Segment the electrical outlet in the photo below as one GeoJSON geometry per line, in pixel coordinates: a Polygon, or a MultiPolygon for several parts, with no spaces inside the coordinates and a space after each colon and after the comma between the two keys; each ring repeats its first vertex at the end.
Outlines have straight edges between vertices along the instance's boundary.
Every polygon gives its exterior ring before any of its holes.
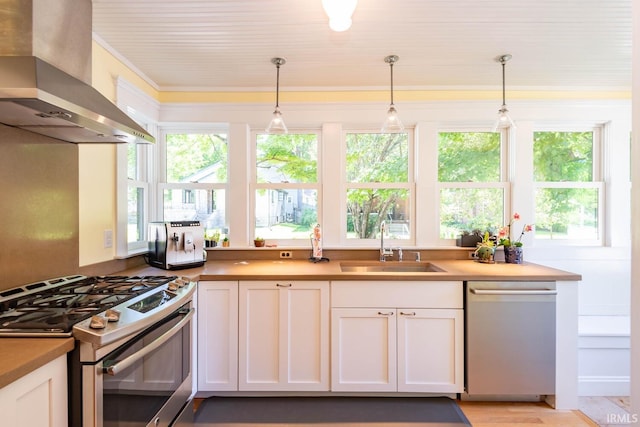
{"type": "Polygon", "coordinates": [[[292,258],[292,252],[288,251],[280,251],[280,258],[292,258]]]}
{"type": "Polygon", "coordinates": [[[113,230],[109,229],[105,229],[103,238],[104,248],[111,248],[113,245],[113,230]]]}
{"type": "Polygon", "coordinates": [[[477,259],[477,255],[475,251],[470,251],[469,254],[469,259],[477,259]]]}

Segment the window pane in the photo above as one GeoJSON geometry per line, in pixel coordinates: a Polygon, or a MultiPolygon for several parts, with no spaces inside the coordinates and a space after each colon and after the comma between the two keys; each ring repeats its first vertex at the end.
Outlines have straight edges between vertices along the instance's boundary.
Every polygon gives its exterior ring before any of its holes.
{"type": "Polygon", "coordinates": [[[587,239],[591,240],[598,239],[598,190],[591,188],[543,188],[536,191],[535,234],[535,239],[552,239],[556,240],[567,239],[587,239]]]}
{"type": "Polygon", "coordinates": [[[381,182],[389,183],[408,182],[408,134],[404,133],[385,134],[375,133],[347,133],[346,138],[346,168],[347,182],[358,183],[366,183],[381,182]]]}
{"type": "Polygon", "coordinates": [[[256,156],[257,182],[262,183],[317,183],[317,136],[313,134],[297,134],[277,135],[259,134],[257,138],[256,156]]]}
{"type": "Polygon", "coordinates": [[[438,176],[440,182],[495,182],[501,180],[501,137],[499,133],[487,132],[447,132],[439,134],[438,153],[438,176]]]}
{"type": "Polygon", "coordinates": [[[347,191],[347,239],[373,239],[379,236],[380,223],[385,219],[390,239],[409,239],[411,235],[410,206],[410,191],[405,189],[352,189],[347,191]]]}
{"type": "Polygon", "coordinates": [[[168,134],[166,138],[167,152],[167,182],[174,183],[182,183],[186,182],[195,183],[225,183],[227,179],[227,134],[168,134]]]}
{"type": "Polygon", "coordinates": [[[127,242],[130,243],[143,241],[145,239],[144,230],[144,188],[128,187],[128,211],[127,242]]]}
{"type": "Polygon", "coordinates": [[[256,210],[254,236],[269,239],[309,239],[314,225],[318,222],[317,210],[318,198],[317,190],[305,189],[258,189],[255,195],[256,210]]]}
{"type": "Polygon", "coordinates": [[[199,220],[207,228],[221,228],[225,226],[225,190],[219,189],[215,190],[193,189],[164,189],[164,221],[199,220]]]}
{"type": "Polygon", "coordinates": [[[540,182],[560,182],[564,181],[581,182],[588,182],[593,180],[593,132],[534,132],[534,180],[540,182]]]}
{"type": "Polygon", "coordinates": [[[459,189],[442,189],[440,193],[440,238],[447,239],[456,238],[461,232],[478,230],[482,232],[489,231],[495,231],[503,222],[503,216],[504,194],[502,189],[468,189],[459,189]]]}

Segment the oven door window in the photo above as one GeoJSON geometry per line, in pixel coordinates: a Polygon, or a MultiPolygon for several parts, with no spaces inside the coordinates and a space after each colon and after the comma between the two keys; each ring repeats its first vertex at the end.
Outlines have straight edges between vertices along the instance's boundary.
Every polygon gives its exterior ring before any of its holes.
{"type": "Polygon", "coordinates": [[[148,330],[125,345],[104,358],[102,363],[103,379],[103,426],[146,426],[159,412],[190,376],[191,349],[190,318],[180,315],[148,330]]]}

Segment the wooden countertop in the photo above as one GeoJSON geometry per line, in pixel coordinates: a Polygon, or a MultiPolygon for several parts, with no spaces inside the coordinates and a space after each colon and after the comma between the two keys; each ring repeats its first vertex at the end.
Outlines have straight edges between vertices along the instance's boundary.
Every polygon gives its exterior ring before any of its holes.
{"type": "MultiPolygon", "coordinates": [[[[446,260],[422,261],[422,263],[428,262],[444,271],[440,272],[341,272],[340,263],[354,264],[353,260],[321,262],[314,263],[306,260],[249,260],[223,261],[209,260],[203,267],[180,270],[165,270],[145,265],[118,273],[128,275],[170,275],[185,276],[193,280],[269,280],[286,278],[292,280],[396,280],[453,281],[474,280],[531,281],[581,281],[581,275],[532,263],[510,264],[499,262],[492,264],[485,264],[470,260],[446,260]]],[[[389,266],[421,264],[411,261],[388,261],[384,264],[389,266]]],[[[367,264],[382,264],[376,261],[362,261],[367,264]]]]}
{"type": "Polygon", "coordinates": [[[74,338],[0,338],[0,388],[1,388],[26,375],[56,358],[65,354],[74,348],[74,338]]]}

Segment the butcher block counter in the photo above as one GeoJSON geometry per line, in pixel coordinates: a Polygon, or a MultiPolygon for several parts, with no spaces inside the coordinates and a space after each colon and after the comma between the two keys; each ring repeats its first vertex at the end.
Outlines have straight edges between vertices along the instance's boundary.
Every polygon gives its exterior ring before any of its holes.
{"type": "Polygon", "coordinates": [[[193,280],[266,280],[270,279],[311,280],[355,280],[434,281],[498,280],[503,281],[581,281],[581,275],[532,263],[508,264],[501,262],[486,264],[470,260],[427,260],[419,262],[409,261],[388,261],[384,263],[377,261],[364,261],[344,260],[313,262],[306,260],[209,260],[203,267],[169,271],[149,266],[143,266],[127,270],[118,274],[133,275],[153,275],[164,274],[186,276],[193,280]],[[390,271],[371,272],[357,271],[344,272],[342,266],[384,266],[388,266],[390,271]],[[409,269],[427,263],[441,271],[397,271],[404,266],[409,269]]]}

